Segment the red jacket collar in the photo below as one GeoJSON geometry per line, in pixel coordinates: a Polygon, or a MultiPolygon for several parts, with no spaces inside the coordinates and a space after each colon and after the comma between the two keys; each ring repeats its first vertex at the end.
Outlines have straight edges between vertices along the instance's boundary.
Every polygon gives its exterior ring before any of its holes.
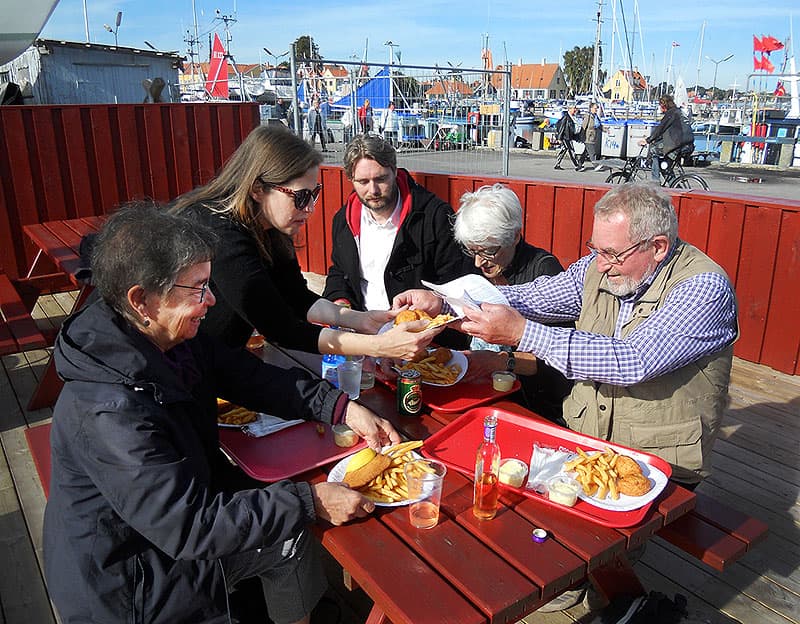
{"type": "MultiPolygon", "coordinates": [[[[402,224],[412,208],[412,200],[409,181],[411,178],[407,171],[398,168],[396,178],[397,184],[401,199],[402,204],[400,216],[400,224],[402,224]]],[[[361,212],[363,206],[355,191],[350,194],[345,208],[346,212],[346,220],[349,228],[355,238],[359,238],[360,234],[360,226],[361,212]]]]}

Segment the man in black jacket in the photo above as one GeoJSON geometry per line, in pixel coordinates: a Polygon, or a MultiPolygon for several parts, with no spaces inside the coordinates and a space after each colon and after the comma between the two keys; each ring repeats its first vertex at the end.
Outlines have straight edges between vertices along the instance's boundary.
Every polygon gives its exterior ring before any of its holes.
{"type": "Polygon", "coordinates": [[[561,148],[556,161],[554,169],[559,170],[563,169],[561,163],[564,157],[568,155],[574,166],[577,171],[583,171],[584,167],[578,162],[572,142],[578,138],[575,117],[578,111],[577,106],[572,106],[564,111],[562,116],[556,124],[556,137],[561,143],[561,148]]]}
{"type": "Polygon", "coordinates": [[[377,136],[363,135],[355,138],[348,146],[344,158],[344,170],[355,189],[333,220],[332,233],[332,261],[323,296],[337,303],[348,305],[357,310],[378,310],[389,309],[393,296],[411,288],[420,288],[422,279],[436,283],[447,282],[472,271],[470,261],[460,250],[453,238],[451,224],[453,210],[449,205],[416,183],[407,171],[397,168],[395,150],[390,143],[377,136]]]}

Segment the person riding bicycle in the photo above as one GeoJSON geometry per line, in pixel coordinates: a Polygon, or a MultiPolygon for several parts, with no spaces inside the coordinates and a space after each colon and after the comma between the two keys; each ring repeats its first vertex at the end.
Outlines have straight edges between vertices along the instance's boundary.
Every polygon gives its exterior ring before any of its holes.
{"type": "Polygon", "coordinates": [[[675,158],[685,154],[691,154],[694,149],[694,140],[688,120],[677,105],[671,95],[662,95],[659,99],[659,105],[663,116],[659,124],[653,129],[648,137],[639,141],[640,146],[650,145],[653,153],[652,164],[652,178],[655,182],[660,183],[660,168],[662,158],[667,158],[671,156],[675,158]]]}

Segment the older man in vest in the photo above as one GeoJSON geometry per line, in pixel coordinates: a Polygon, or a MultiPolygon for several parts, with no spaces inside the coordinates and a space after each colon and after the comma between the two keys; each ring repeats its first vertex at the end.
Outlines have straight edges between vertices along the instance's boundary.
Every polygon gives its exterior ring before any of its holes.
{"type": "MultiPolygon", "coordinates": [[[[625,184],[610,190],[595,206],[591,240],[587,243],[590,253],[556,276],[544,276],[524,285],[500,287],[510,302],[510,306],[483,304],[481,310],[469,310],[461,330],[492,343],[506,344],[532,353],[577,382],[565,401],[564,418],[572,429],[658,455],[673,465],[673,479],[692,489],[710,472],[710,455],[727,402],[733,343],[739,335],[735,293],[726,273],[701,251],[677,237],[677,218],[669,196],[654,185],[625,184]],[[575,321],[575,329],[543,325],[557,321],[575,321]]],[[[441,304],[424,291],[414,291],[395,297],[395,304],[411,303],[435,313],[441,304]]]]}

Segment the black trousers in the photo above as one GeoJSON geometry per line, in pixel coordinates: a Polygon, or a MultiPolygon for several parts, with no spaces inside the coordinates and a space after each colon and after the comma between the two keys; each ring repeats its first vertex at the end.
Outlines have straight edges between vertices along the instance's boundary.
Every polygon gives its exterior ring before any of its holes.
{"type": "Polygon", "coordinates": [[[569,157],[572,162],[574,167],[578,168],[579,166],[576,155],[573,148],[572,141],[568,140],[564,140],[560,151],[557,157],[557,160],[555,165],[556,167],[560,166],[563,159],[565,155],[569,155],[569,157]]]}

